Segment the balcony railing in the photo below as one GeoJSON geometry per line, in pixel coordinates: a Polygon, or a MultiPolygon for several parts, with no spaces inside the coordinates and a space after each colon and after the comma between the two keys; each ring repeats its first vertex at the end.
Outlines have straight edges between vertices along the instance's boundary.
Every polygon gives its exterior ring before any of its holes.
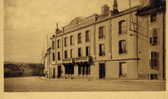
{"type": "Polygon", "coordinates": [[[90,63],[92,61],[91,58],[92,60],[91,56],[86,56],[88,57],[81,57],[73,58],[69,58],[63,59],[63,63],[76,63],[85,62],[89,62],[90,63]]]}

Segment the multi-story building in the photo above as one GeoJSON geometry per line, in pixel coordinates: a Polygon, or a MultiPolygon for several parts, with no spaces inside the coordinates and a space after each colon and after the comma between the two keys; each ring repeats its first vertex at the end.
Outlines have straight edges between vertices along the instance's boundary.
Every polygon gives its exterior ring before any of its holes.
{"type": "Polygon", "coordinates": [[[165,29],[165,1],[161,0],[141,0],[143,4],[138,6],[132,7],[123,11],[119,11],[118,8],[117,0],[114,0],[113,7],[111,11],[108,5],[104,5],[101,9],[101,14],[94,14],[90,16],[85,18],[81,17],[77,17],[68,24],[61,29],[57,28],[56,31],[51,40],[52,44],[51,49],[51,65],[45,66],[53,69],[47,72],[51,72],[52,77],[59,78],[78,78],[101,79],[158,79],[164,79],[165,71],[164,53],[165,49],[164,45],[165,29]]]}

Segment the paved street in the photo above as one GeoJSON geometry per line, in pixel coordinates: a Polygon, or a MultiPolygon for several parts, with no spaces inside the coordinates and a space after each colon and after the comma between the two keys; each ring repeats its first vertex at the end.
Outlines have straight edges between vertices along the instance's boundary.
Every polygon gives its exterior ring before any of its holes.
{"type": "Polygon", "coordinates": [[[163,91],[165,88],[165,81],[160,81],[152,80],[154,81],[142,80],[130,80],[132,81],[124,80],[91,80],[89,81],[85,79],[84,80],[74,79],[70,80],[64,79],[52,79],[50,80],[43,77],[20,77],[16,78],[5,78],[5,91],[10,92],[32,92],[30,91],[36,92],[61,91],[163,91]]]}

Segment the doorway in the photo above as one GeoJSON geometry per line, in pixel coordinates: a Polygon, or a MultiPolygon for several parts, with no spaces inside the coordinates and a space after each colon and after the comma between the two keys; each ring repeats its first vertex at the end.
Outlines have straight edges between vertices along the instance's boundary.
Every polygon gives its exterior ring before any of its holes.
{"type": "Polygon", "coordinates": [[[53,68],[53,78],[55,78],[55,68],[53,68]]]}
{"type": "Polygon", "coordinates": [[[61,71],[61,66],[58,66],[58,73],[57,78],[60,78],[61,77],[62,69],[61,71]]]}
{"type": "Polygon", "coordinates": [[[105,63],[100,63],[99,66],[99,79],[101,79],[105,78],[105,63]]]}
{"type": "Polygon", "coordinates": [[[127,76],[127,68],[128,70],[126,63],[127,62],[120,62],[119,65],[119,77],[122,78],[126,78],[127,76]]]}

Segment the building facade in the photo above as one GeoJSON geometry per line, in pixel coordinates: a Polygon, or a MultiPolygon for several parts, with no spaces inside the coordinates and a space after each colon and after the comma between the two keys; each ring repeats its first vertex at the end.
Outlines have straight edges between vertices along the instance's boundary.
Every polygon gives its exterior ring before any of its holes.
{"type": "Polygon", "coordinates": [[[51,39],[51,50],[49,55],[48,55],[51,59],[49,63],[50,65],[46,64],[45,68],[51,68],[49,72],[51,77],[56,78],[75,79],[73,78],[102,79],[160,79],[160,80],[164,79],[165,71],[164,53],[165,47],[164,48],[165,26],[165,1],[159,0],[141,0],[143,4],[135,7],[131,7],[123,11],[119,11],[118,8],[117,0],[114,0],[113,7],[112,11],[107,5],[102,6],[101,10],[101,14],[94,14],[88,17],[77,17],[68,24],[61,29],[57,28],[54,34],[51,39]]]}

